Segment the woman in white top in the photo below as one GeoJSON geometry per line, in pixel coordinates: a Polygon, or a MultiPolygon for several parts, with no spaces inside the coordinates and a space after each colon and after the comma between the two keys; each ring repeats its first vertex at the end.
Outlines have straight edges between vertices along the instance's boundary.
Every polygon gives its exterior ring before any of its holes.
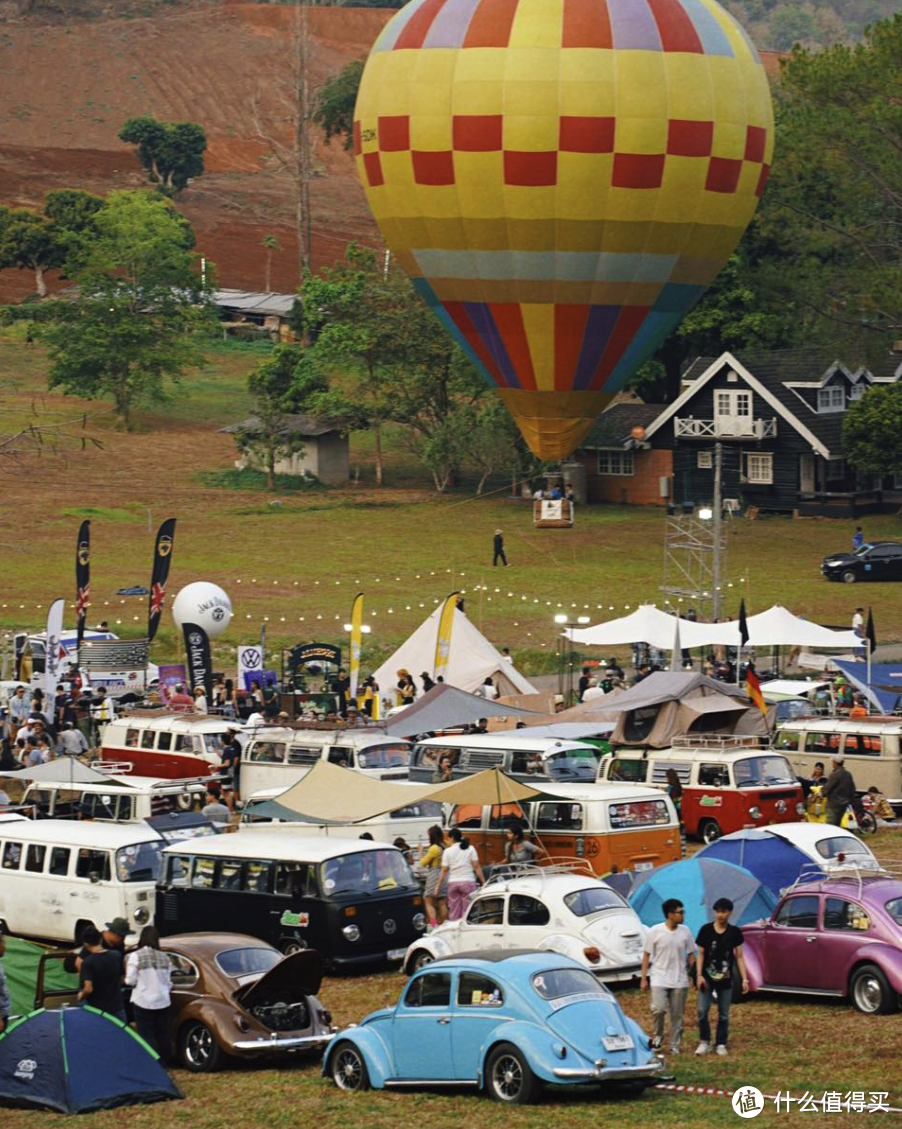
{"type": "Polygon", "coordinates": [[[125,983],[132,988],[131,1001],[138,1033],[157,1053],[164,1065],[171,1056],[170,1028],[171,1024],[171,964],[169,956],[161,950],[158,930],[149,925],[143,928],[139,938],[138,948],[126,956],[125,983]]]}
{"type": "Polygon", "coordinates": [[[194,691],[194,709],[196,713],[206,714],[208,711],[208,701],[203,686],[197,686],[194,691]]]}
{"type": "Polygon", "coordinates": [[[458,920],[464,916],[470,896],[476,890],[477,886],[485,881],[476,850],[462,834],[459,828],[453,828],[448,832],[453,844],[442,853],[442,866],[437,885],[437,892],[441,891],[447,878],[448,886],[448,920],[458,920]]]}

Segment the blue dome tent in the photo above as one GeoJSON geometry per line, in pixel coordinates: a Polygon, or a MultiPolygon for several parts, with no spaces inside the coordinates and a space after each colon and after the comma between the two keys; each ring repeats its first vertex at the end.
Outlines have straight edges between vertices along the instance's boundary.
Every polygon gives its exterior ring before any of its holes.
{"type": "Polygon", "coordinates": [[[743,829],[716,840],[698,852],[695,858],[720,860],[744,868],[753,874],[769,891],[779,898],[782,890],[790,886],[799,879],[803,867],[811,865],[811,858],[788,840],[780,837],[778,827],[772,831],[767,829],[743,829]]]}
{"type": "Polygon", "coordinates": [[[0,1106],[27,1108],[47,1108],[65,1113],[82,1113],[122,1105],[155,1102],[183,1096],[161,1064],[155,1052],[124,1023],[89,1006],[36,1011],[12,1024],[0,1037],[0,1106]]]}
{"type": "Polygon", "coordinates": [[[713,919],[713,903],[723,896],[735,903],[731,924],[740,925],[771,916],[777,904],[777,898],[748,870],[731,863],[697,856],[664,865],[651,871],[640,873],[629,903],[647,927],[664,921],[663,903],[670,898],[678,898],[685,906],[685,923],[695,936],[702,925],[713,919]]]}

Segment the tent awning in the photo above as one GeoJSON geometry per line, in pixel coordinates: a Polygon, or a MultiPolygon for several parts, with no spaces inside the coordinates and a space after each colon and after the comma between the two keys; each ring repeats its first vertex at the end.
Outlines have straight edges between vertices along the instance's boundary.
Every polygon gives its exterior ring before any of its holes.
{"type": "MultiPolygon", "coordinates": [[[[795,615],[779,604],[764,612],[748,617],[749,646],[799,646],[834,649],[861,648],[862,640],[852,631],[834,631],[795,615]]],[[[644,605],[629,615],[584,629],[571,629],[568,633],[575,642],[588,645],[611,645],[643,642],[662,650],[671,650],[674,646],[676,617],[650,605],[644,605]]],[[[679,644],[687,649],[713,645],[738,647],[740,643],[739,620],[707,625],[679,618],[679,644]]]]}
{"type": "Polygon", "coordinates": [[[125,783],[121,780],[114,781],[109,777],[85,765],[74,757],[64,756],[40,765],[22,768],[9,775],[19,779],[40,782],[64,784],[106,784],[110,785],[125,783]]]}
{"type": "Polygon", "coordinates": [[[531,711],[489,700],[441,682],[408,706],[384,721],[382,728],[388,735],[408,737],[475,722],[483,717],[525,717],[535,716],[531,711]]]}
{"type": "Polygon", "coordinates": [[[496,769],[490,769],[450,783],[415,785],[375,780],[324,761],[318,761],[304,777],[285,791],[271,798],[272,802],[313,822],[327,824],[353,824],[425,800],[443,803],[468,804],[504,803],[533,798],[541,794],[538,790],[514,780],[496,769]]]}

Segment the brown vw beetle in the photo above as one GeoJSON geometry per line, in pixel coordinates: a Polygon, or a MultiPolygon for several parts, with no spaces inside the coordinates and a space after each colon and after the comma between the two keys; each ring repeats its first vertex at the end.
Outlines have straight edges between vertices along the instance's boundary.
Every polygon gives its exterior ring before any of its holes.
{"type": "MultiPolygon", "coordinates": [[[[191,1072],[211,1072],[229,1064],[229,1059],[321,1051],[333,1036],[331,1016],[316,996],[322,980],[322,962],[318,953],[309,949],[286,956],[257,938],[231,933],[193,933],[162,938],[161,947],[172,959],[172,1044],[179,1062],[191,1072]]],[[[49,952],[42,956],[38,973],[35,1007],[57,1007],[73,1003],[78,990],[77,977],[63,972],[62,961],[67,952],[49,952]]]]}

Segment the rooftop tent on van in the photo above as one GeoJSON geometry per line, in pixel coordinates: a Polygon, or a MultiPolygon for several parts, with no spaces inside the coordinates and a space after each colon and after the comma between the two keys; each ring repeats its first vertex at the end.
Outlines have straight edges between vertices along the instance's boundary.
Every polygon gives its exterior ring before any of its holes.
{"type": "Polygon", "coordinates": [[[651,674],[641,682],[615,697],[597,699],[579,705],[558,715],[558,721],[583,721],[587,719],[613,719],[616,724],[610,739],[612,745],[635,744],[667,748],[676,734],[691,732],[725,732],[767,736],[768,731],[765,719],[739,688],[694,672],[660,672],[651,674]]]}

